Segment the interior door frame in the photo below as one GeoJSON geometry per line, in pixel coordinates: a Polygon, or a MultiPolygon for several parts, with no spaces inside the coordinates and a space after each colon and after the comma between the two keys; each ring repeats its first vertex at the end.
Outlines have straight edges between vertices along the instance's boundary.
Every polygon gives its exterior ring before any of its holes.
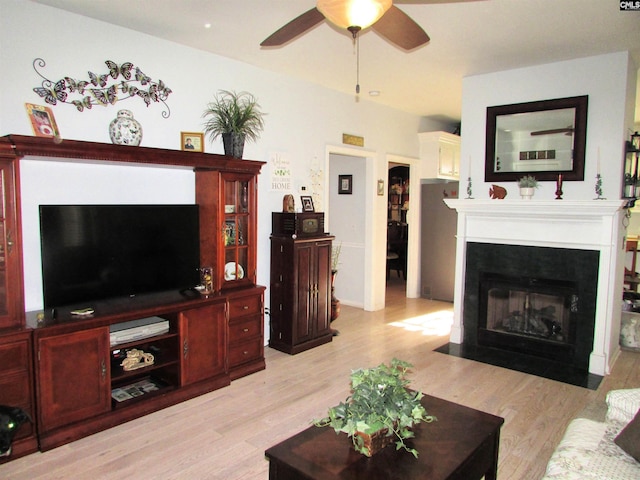
{"type": "MultiPolygon", "coordinates": [[[[420,266],[421,258],[420,254],[421,236],[420,220],[421,196],[419,161],[418,158],[390,154],[386,154],[386,163],[387,179],[390,164],[395,164],[406,165],[409,169],[409,208],[406,219],[408,226],[406,284],[406,296],[409,298],[420,298],[420,266]]],[[[386,261],[386,251],[385,253],[385,263],[386,261]]]]}
{"type": "MultiPolygon", "coordinates": [[[[420,211],[420,171],[418,158],[391,154],[387,154],[378,162],[379,156],[376,151],[327,144],[325,151],[324,180],[324,192],[329,192],[330,166],[331,155],[340,155],[364,158],[366,162],[365,217],[365,247],[363,275],[365,280],[363,309],[367,311],[375,311],[385,308],[386,266],[386,239],[388,188],[388,173],[389,163],[399,163],[408,165],[410,170],[410,191],[418,192],[418,197],[411,203],[406,222],[419,227],[420,211]],[[383,179],[385,186],[385,193],[381,196],[377,195],[377,179],[383,179]]],[[[410,228],[408,242],[408,259],[406,295],[410,298],[419,298],[420,228],[410,228]]],[[[323,198],[326,225],[330,225],[329,197],[323,198]]]]}

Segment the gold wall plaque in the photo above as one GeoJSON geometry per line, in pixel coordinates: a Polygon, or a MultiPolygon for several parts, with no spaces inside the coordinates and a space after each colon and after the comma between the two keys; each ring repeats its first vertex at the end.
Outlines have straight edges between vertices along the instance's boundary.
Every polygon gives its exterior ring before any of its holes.
{"type": "Polygon", "coordinates": [[[364,137],[357,136],[348,134],[343,134],[343,144],[353,145],[357,146],[364,147],[364,137]]]}

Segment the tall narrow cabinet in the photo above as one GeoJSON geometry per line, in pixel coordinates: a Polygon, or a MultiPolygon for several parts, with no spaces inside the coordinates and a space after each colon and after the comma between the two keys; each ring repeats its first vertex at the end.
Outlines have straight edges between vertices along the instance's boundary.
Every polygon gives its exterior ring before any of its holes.
{"type": "Polygon", "coordinates": [[[270,347],[293,355],[332,341],[332,333],[330,327],[331,295],[331,253],[333,237],[327,235],[311,238],[292,238],[292,236],[280,236],[272,235],[271,240],[271,279],[270,284],[271,300],[270,347]]]}

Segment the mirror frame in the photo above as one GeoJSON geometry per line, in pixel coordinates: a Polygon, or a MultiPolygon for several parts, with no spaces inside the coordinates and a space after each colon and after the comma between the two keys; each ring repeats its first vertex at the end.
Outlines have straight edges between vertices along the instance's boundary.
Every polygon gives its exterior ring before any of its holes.
{"type": "Polygon", "coordinates": [[[516,181],[526,175],[534,175],[538,181],[555,181],[561,172],[565,181],[584,181],[584,173],[588,96],[580,96],[507,105],[487,107],[486,132],[485,181],[492,182],[516,181]],[[528,171],[506,172],[494,171],[494,165],[497,116],[562,109],[575,108],[573,156],[573,169],[567,170],[528,171]]]}

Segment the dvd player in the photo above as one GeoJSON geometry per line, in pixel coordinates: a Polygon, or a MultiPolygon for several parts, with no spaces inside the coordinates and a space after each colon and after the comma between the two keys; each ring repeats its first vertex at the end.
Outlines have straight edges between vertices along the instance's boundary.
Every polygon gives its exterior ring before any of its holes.
{"type": "Polygon", "coordinates": [[[169,322],[163,318],[157,317],[150,317],[131,321],[110,325],[110,345],[112,346],[167,333],[169,330],[169,322]]]}

